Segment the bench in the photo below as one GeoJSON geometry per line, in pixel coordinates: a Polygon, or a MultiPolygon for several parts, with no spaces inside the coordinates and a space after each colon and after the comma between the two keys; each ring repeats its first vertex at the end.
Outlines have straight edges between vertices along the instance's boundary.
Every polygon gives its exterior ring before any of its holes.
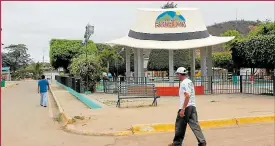
{"type": "Polygon", "coordinates": [[[155,85],[153,84],[127,84],[121,85],[121,83],[118,87],[118,99],[116,107],[120,107],[120,102],[122,99],[126,99],[143,98],[153,98],[152,106],[157,106],[157,98],[160,98],[160,96],[157,96],[156,93],[155,85]]]}

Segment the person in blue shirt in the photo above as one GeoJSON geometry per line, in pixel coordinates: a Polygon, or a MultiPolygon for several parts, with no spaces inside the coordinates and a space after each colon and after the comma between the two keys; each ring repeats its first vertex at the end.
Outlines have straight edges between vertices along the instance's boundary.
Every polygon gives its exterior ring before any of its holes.
{"type": "Polygon", "coordinates": [[[42,75],[40,80],[38,82],[38,93],[40,93],[40,105],[46,107],[47,107],[48,103],[47,104],[48,100],[47,97],[47,93],[49,89],[49,82],[46,80],[44,75],[42,75]]]}

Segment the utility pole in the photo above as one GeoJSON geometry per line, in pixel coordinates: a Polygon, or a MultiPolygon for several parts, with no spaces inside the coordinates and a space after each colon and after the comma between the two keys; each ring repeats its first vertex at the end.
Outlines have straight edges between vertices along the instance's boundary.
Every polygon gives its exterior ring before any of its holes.
{"type": "Polygon", "coordinates": [[[44,56],[45,50],[43,50],[43,65],[44,63],[44,56]]]}

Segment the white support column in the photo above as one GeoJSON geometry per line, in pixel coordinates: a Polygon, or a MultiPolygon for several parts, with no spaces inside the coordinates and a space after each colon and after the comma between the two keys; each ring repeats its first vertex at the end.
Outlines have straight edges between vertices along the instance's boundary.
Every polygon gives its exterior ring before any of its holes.
{"type": "Polygon", "coordinates": [[[132,50],[128,49],[125,49],[126,63],[126,76],[128,79],[131,75],[130,66],[130,55],[131,57],[130,51],[132,50]]]}
{"type": "Polygon", "coordinates": [[[138,77],[138,53],[136,48],[132,49],[134,50],[134,76],[135,78],[138,77]]]}
{"type": "Polygon", "coordinates": [[[206,48],[204,47],[202,48],[200,48],[200,54],[201,68],[201,76],[207,76],[206,60],[206,48]]]}
{"type": "Polygon", "coordinates": [[[206,54],[207,58],[207,76],[212,76],[213,74],[213,69],[212,71],[213,66],[212,57],[212,47],[207,47],[207,56],[206,54]]]}
{"type": "Polygon", "coordinates": [[[174,76],[174,50],[169,50],[169,76],[170,86],[173,86],[174,78],[171,76],[174,76]]]}
{"type": "Polygon", "coordinates": [[[137,69],[138,67],[137,77],[141,77],[141,49],[137,49],[137,69]]]}
{"type": "Polygon", "coordinates": [[[207,85],[209,84],[206,84],[207,82],[207,75],[206,60],[206,54],[207,56],[206,51],[206,47],[202,47],[204,48],[200,48],[200,52],[201,66],[201,85],[204,86],[204,89],[208,89],[207,85]]]}
{"type": "Polygon", "coordinates": [[[209,47],[207,47],[207,56],[206,54],[207,58],[207,70],[208,82],[206,83],[208,83],[207,87],[209,88],[207,88],[210,93],[212,85],[211,76],[213,76],[213,71],[212,66],[213,68],[212,55],[212,46],[209,47]]]}
{"type": "Polygon", "coordinates": [[[195,76],[195,63],[196,53],[196,49],[192,49],[190,50],[191,56],[191,77],[194,78],[195,76]]]}
{"type": "Polygon", "coordinates": [[[144,60],[143,49],[139,49],[140,51],[140,63],[139,61],[140,67],[139,69],[140,73],[140,77],[144,77],[145,76],[144,71],[144,60]]]}

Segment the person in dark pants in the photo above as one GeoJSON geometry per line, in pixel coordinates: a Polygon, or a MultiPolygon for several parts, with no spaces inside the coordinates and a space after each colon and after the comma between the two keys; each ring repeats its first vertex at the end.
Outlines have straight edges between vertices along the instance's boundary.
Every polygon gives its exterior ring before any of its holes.
{"type": "Polygon", "coordinates": [[[179,112],[178,110],[175,126],[175,135],[172,144],[169,144],[169,146],[182,146],[186,131],[187,125],[188,124],[192,130],[197,139],[198,143],[198,146],[206,146],[206,141],[202,132],[200,126],[198,122],[198,117],[196,109],[195,100],[195,95],[194,86],[192,82],[188,77],[188,71],[183,67],[179,67],[176,72],[176,73],[179,78],[181,82],[179,92],[180,101],[179,108],[179,112]]]}

